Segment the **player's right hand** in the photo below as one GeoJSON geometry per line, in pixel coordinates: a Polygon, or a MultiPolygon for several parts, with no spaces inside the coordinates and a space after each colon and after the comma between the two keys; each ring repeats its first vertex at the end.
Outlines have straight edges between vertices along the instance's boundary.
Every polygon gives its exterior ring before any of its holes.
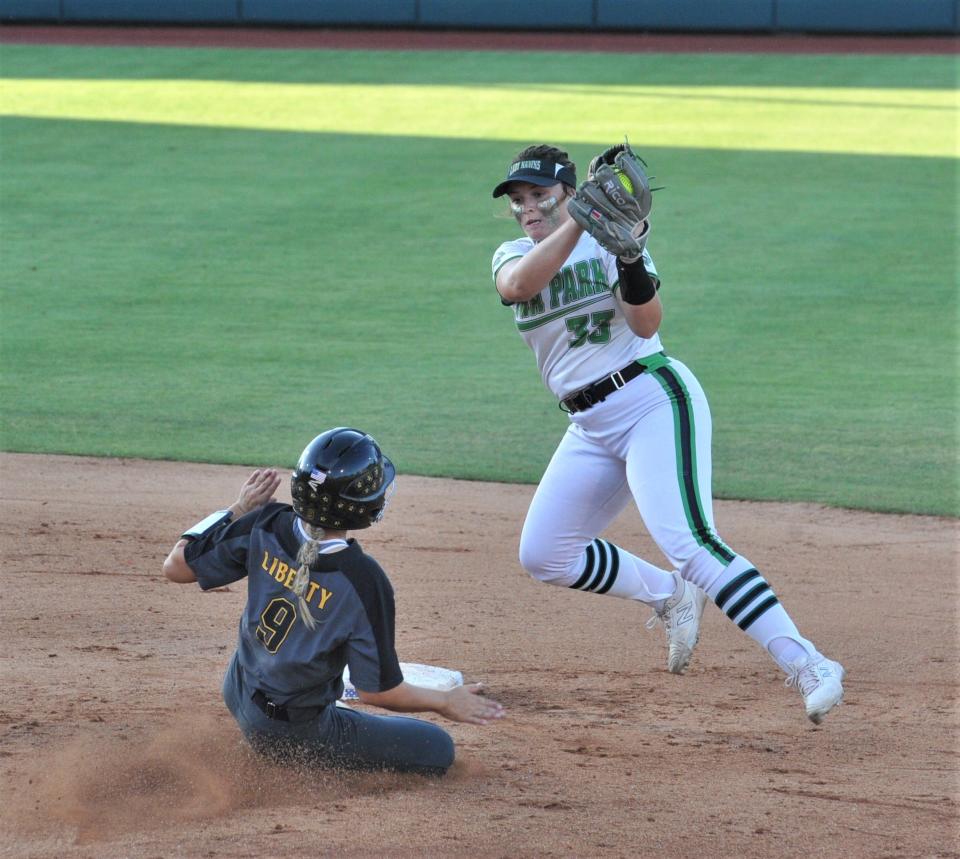
{"type": "Polygon", "coordinates": [[[456,687],[446,692],[447,700],[441,714],[452,720],[479,725],[485,725],[492,721],[502,718],[505,714],[505,710],[499,703],[480,694],[483,687],[481,683],[475,683],[456,687]]]}
{"type": "Polygon", "coordinates": [[[274,469],[257,469],[250,475],[242,486],[236,502],[231,507],[235,518],[258,508],[271,501],[281,481],[279,473],[274,469]]]}

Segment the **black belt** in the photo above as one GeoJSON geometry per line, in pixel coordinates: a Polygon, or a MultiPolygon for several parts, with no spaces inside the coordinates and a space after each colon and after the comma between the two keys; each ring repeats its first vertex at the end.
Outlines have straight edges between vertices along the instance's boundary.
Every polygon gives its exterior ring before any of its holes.
{"type": "Polygon", "coordinates": [[[256,690],[251,697],[253,701],[258,707],[268,718],[281,721],[290,721],[288,712],[286,708],[276,704],[268,698],[263,692],[256,690]]]}
{"type": "Polygon", "coordinates": [[[296,722],[310,720],[322,711],[325,707],[314,707],[292,708],[295,712],[295,717],[291,720],[291,714],[287,707],[278,705],[267,697],[262,691],[256,689],[250,697],[256,705],[269,719],[288,722],[292,721],[296,722]]]}
{"type": "MultiPolygon", "coordinates": [[[[647,367],[639,359],[629,364],[623,368],[587,386],[562,400],[559,405],[561,409],[571,414],[588,409],[594,405],[605,400],[607,396],[623,387],[629,382],[646,371],[647,367]]],[[[665,352],[654,353],[657,357],[664,356],[665,352]]]]}

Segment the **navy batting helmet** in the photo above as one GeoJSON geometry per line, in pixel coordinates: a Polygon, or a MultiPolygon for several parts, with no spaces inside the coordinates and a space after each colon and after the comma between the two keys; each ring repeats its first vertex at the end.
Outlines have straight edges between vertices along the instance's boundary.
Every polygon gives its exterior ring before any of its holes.
{"type": "Polygon", "coordinates": [[[364,529],[378,521],[383,513],[387,493],[396,476],[395,466],[382,452],[375,440],[369,435],[357,429],[338,427],[320,434],[305,448],[291,477],[291,491],[294,513],[306,522],[317,527],[339,530],[364,529]]]}

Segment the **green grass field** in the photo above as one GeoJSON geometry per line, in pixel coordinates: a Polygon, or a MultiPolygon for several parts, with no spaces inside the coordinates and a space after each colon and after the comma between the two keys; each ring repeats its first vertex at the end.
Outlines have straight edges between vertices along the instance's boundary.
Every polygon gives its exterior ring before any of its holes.
{"type": "Polygon", "coordinates": [[[535,482],[566,425],[492,287],[488,265],[495,246],[518,231],[489,193],[517,148],[540,139],[566,146],[580,164],[627,133],[665,188],[656,195],[651,249],[664,281],[664,344],[698,373],[711,399],[715,420],[715,487],[719,497],[804,500],[889,511],[958,515],[957,111],[955,58],[908,56],[617,55],[563,54],[138,49],[3,46],[0,91],[1,444],[4,449],[290,466],[312,433],[343,422],[371,430],[406,473],[535,482]]]}

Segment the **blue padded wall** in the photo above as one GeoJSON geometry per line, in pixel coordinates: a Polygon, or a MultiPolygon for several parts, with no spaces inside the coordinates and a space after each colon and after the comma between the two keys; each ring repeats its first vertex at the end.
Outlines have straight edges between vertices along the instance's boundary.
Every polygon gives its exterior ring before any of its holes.
{"type": "Polygon", "coordinates": [[[453,27],[528,30],[567,30],[746,32],[956,34],[960,29],[960,0],[0,0],[0,19],[8,22],[25,21],[76,23],[239,24],[347,26],[453,27]]]}
{"type": "Polygon", "coordinates": [[[419,23],[426,26],[446,26],[502,28],[511,29],[559,29],[580,28],[587,29],[593,27],[593,10],[594,0],[420,0],[419,23]]]}
{"type": "Polygon", "coordinates": [[[697,30],[723,30],[764,31],[772,30],[775,24],[773,0],[658,0],[597,0],[597,25],[604,29],[697,30]]]}
{"type": "Polygon", "coordinates": [[[416,0],[242,0],[242,20],[249,23],[301,23],[347,25],[368,25],[381,24],[414,26],[417,22],[416,13],[416,0]]]}
{"type": "Polygon", "coordinates": [[[779,29],[790,31],[829,32],[898,32],[902,33],[943,32],[956,32],[958,3],[954,0],[841,0],[775,0],[777,9],[777,24],[779,29]]]}
{"type": "Polygon", "coordinates": [[[0,19],[17,20],[55,21],[59,19],[60,13],[60,0],[0,0],[0,19]]]}
{"type": "Polygon", "coordinates": [[[70,23],[92,21],[180,23],[238,23],[238,0],[164,0],[160,3],[155,0],[62,0],[62,21],[70,23]]]}

